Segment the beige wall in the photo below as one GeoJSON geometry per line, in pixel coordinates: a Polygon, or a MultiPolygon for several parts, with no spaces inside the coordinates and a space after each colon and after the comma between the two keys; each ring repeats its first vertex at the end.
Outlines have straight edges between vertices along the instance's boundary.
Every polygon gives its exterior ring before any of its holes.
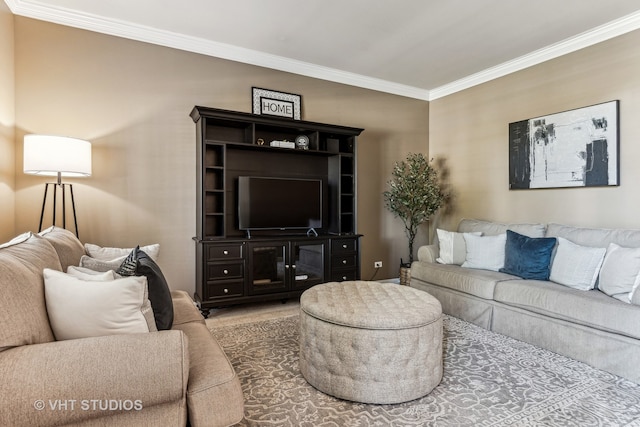
{"type": "Polygon", "coordinates": [[[640,109],[640,30],[464,91],[430,102],[430,156],[444,156],[449,160],[452,181],[456,194],[456,212],[441,222],[443,226],[455,227],[461,217],[481,218],[508,222],[515,221],[556,222],[584,226],[640,228],[638,185],[640,181],[640,169],[637,165],[640,154],[640,128],[638,124],[640,109]],[[508,123],[603,102],[620,99],[620,187],[508,191],[508,123]]]}
{"type": "MultiPolygon", "coordinates": [[[[365,235],[362,241],[363,279],[373,276],[372,261],[383,260],[384,266],[376,278],[396,277],[399,258],[408,256],[401,222],[384,209],[381,196],[395,161],[404,158],[408,152],[429,152],[431,157],[446,157],[456,198],[454,214],[437,220],[440,226],[453,227],[462,216],[505,221],[551,221],[582,225],[640,228],[635,212],[640,204],[634,188],[640,177],[634,162],[640,156],[640,130],[634,124],[640,110],[640,35],[638,31],[429,103],[108,36],[19,17],[13,19],[5,8],[0,10],[2,35],[15,38],[14,44],[0,36],[2,66],[15,62],[15,103],[11,95],[0,100],[3,127],[0,142],[0,200],[2,212],[0,229],[6,236],[37,228],[44,179],[22,174],[22,136],[30,132],[62,134],[92,140],[94,149],[94,172],[91,178],[74,180],[81,240],[104,245],[128,246],[161,242],[160,264],[174,289],[194,290],[195,177],[195,127],[188,115],[194,104],[249,112],[252,85],[303,95],[303,119],[366,128],[359,140],[358,230],[365,235]],[[508,126],[510,122],[607,101],[619,98],[621,117],[621,187],[508,191],[508,126]],[[15,157],[15,164],[2,160],[15,157]],[[15,188],[15,216],[12,208],[15,188]]],[[[3,72],[0,85],[11,89],[14,76],[3,72]]],[[[427,241],[423,230],[417,244],[427,241]]]]}
{"type": "MultiPolygon", "coordinates": [[[[394,162],[409,153],[428,150],[428,104],[424,102],[132,41],[24,18],[15,17],[16,81],[16,129],[17,165],[22,163],[22,138],[25,133],[52,133],[87,139],[93,142],[93,175],[89,178],[72,180],[76,196],[81,240],[102,245],[128,246],[158,242],[162,245],[159,262],[173,289],[194,290],[194,244],[191,239],[195,232],[195,127],[188,114],[195,105],[251,112],[251,86],[302,94],[304,120],[366,128],[359,140],[358,185],[359,232],[365,235],[362,241],[362,276],[369,279],[373,273],[373,261],[383,260],[385,265],[376,278],[396,277],[400,255],[406,257],[405,240],[400,222],[384,210],[382,196],[394,162]]],[[[16,232],[37,229],[44,179],[22,174],[21,169],[16,172],[16,232]]]]}
{"type": "Polygon", "coordinates": [[[13,16],[4,2],[0,2],[0,243],[12,238],[15,233],[15,153],[14,134],[15,127],[14,70],[14,20],[13,16]]]}

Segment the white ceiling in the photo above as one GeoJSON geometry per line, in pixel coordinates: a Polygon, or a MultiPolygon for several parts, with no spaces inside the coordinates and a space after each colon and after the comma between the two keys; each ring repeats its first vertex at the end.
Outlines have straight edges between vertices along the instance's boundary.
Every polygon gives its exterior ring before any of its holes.
{"type": "Polygon", "coordinates": [[[280,70],[424,100],[431,100],[640,28],[640,1],[634,0],[134,0],[4,0],[14,14],[280,70]]]}

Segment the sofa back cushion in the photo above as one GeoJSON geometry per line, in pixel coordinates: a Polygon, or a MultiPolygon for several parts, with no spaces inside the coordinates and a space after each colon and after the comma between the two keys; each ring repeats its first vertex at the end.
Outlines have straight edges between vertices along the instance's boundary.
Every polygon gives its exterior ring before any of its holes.
{"type": "Polygon", "coordinates": [[[546,228],[544,224],[506,224],[495,222],[485,221],[473,219],[462,219],[458,227],[458,232],[468,233],[473,232],[481,232],[483,236],[493,236],[503,234],[505,234],[507,230],[511,230],[522,235],[534,238],[545,237],[545,230],[546,228]]]}
{"type": "Polygon", "coordinates": [[[56,251],[49,241],[37,235],[26,233],[13,240],[10,244],[0,246],[0,313],[0,351],[13,347],[31,344],[51,342],[54,338],[48,319],[45,301],[43,271],[46,268],[61,270],[61,265],[56,251]]]}
{"type": "Polygon", "coordinates": [[[546,233],[546,237],[562,237],[570,241],[579,245],[603,248],[607,248],[610,242],[623,247],[640,247],[640,230],[615,229],[595,228],[583,228],[557,224],[549,224],[546,233]]]}
{"type": "Polygon", "coordinates": [[[39,235],[43,237],[51,243],[58,255],[62,267],[62,271],[66,271],[69,266],[79,266],[81,257],[86,253],[83,245],[77,237],[71,231],[53,226],[39,233],[39,235]]]}

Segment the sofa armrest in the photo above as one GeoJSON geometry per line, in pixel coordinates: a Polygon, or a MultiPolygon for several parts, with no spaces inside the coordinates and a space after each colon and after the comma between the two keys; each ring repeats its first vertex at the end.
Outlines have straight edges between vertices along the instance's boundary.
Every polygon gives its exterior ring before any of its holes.
{"type": "Polygon", "coordinates": [[[183,332],[175,330],[141,334],[117,335],[62,341],[17,347],[0,353],[0,375],[3,385],[0,392],[3,409],[0,413],[0,425],[25,426],[66,425],[127,412],[146,411],[154,412],[154,406],[183,401],[176,406],[181,413],[175,416],[186,418],[185,400],[189,369],[187,340],[183,332]]]}
{"type": "Polygon", "coordinates": [[[439,247],[434,244],[430,245],[427,245],[419,247],[418,252],[418,260],[424,262],[435,263],[439,255],[439,247]]]}
{"type": "Polygon", "coordinates": [[[205,324],[205,320],[193,300],[186,291],[175,290],[171,291],[171,295],[174,313],[173,326],[174,327],[187,323],[195,322],[205,324]]]}

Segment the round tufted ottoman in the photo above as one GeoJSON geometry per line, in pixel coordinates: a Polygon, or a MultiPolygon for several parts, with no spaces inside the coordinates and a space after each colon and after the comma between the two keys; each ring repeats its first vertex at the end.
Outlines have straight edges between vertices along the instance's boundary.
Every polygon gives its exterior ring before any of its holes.
{"type": "Polygon", "coordinates": [[[303,293],[300,300],[300,349],[299,368],[306,380],[318,390],[339,398],[365,403],[390,404],[412,400],[428,394],[442,380],[442,314],[440,302],[424,291],[400,285],[360,281],[332,282],[314,286],[303,293]]]}

